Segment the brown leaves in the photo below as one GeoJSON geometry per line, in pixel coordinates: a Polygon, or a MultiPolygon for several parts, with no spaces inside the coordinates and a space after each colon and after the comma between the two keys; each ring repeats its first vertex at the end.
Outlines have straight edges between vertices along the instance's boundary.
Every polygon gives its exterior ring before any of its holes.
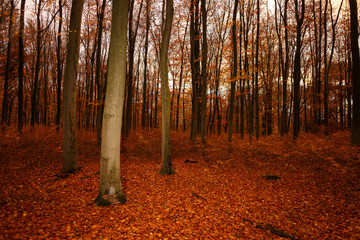
{"type": "Polygon", "coordinates": [[[309,134],[300,137],[296,143],[289,138],[267,137],[250,143],[235,136],[232,144],[227,143],[226,136],[216,137],[208,136],[208,145],[194,148],[186,133],[172,132],[172,153],[176,175],[164,177],[157,174],[160,168],[160,149],[161,137],[159,131],[135,133],[123,142],[124,152],[121,156],[122,182],[128,201],[125,205],[116,205],[104,208],[94,206],[94,200],[98,194],[99,174],[99,150],[96,145],[95,133],[79,131],[79,155],[82,168],[78,173],[54,180],[54,175],[59,173],[62,159],[58,150],[61,145],[61,137],[53,128],[36,128],[33,132],[25,130],[22,137],[6,132],[1,139],[0,218],[0,238],[37,238],[88,239],[92,238],[113,239],[187,239],[203,238],[218,239],[278,239],[280,234],[302,239],[313,239],[336,238],[355,239],[360,236],[359,204],[360,196],[359,164],[359,148],[352,147],[348,140],[348,133],[337,133],[325,139],[320,135],[309,134]],[[275,181],[269,181],[263,176],[278,176],[282,178],[275,181]],[[186,159],[198,162],[189,164],[186,159]]]}

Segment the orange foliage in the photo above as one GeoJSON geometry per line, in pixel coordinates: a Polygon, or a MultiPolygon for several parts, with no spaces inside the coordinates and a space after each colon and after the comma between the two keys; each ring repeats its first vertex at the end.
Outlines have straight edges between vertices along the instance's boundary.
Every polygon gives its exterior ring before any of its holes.
{"type": "Polygon", "coordinates": [[[161,136],[159,131],[133,133],[124,143],[121,156],[122,180],[128,200],[126,204],[107,207],[97,207],[92,203],[97,195],[99,180],[99,149],[96,145],[96,136],[93,132],[79,131],[79,156],[82,167],[81,171],[66,178],[56,177],[61,167],[61,135],[53,128],[38,127],[31,131],[26,129],[21,137],[11,130],[3,131],[0,143],[1,154],[0,159],[0,238],[7,239],[33,238],[38,239],[100,239],[194,239],[198,238],[217,239],[280,239],[278,235],[268,227],[301,239],[360,239],[360,233],[360,178],[360,148],[349,145],[349,132],[338,132],[326,138],[315,134],[303,134],[296,143],[289,138],[281,138],[277,136],[262,138],[258,141],[239,140],[235,134],[233,143],[229,144],[224,136],[208,136],[208,144],[205,148],[199,143],[190,143],[188,133],[172,132],[172,154],[176,175],[165,177],[157,174],[160,169],[161,153],[160,144],[161,136]],[[279,180],[266,180],[266,174],[280,176],[279,180]],[[199,163],[185,163],[186,158],[199,163]]]}

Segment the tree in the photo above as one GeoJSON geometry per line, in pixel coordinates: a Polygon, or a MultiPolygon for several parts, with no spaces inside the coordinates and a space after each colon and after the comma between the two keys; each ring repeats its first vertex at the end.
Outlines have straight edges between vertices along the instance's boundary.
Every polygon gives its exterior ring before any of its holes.
{"type": "Polygon", "coordinates": [[[191,60],[191,64],[192,86],[192,111],[191,128],[191,132],[190,136],[191,140],[195,140],[198,134],[199,126],[198,122],[199,120],[198,115],[199,101],[198,97],[199,93],[198,93],[200,65],[198,59],[200,58],[199,41],[200,37],[199,36],[199,0],[193,0],[190,4],[190,30],[191,60]]]}
{"type": "Polygon", "coordinates": [[[4,90],[2,106],[2,118],[1,123],[4,124],[8,124],[8,92],[9,80],[10,70],[11,50],[11,46],[12,42],[11,40],[13,21],[11,20],[13,17],[14,9],[15,7],[14,0],[10,0],[10,13],[9,18],[10,18],[9,22],[8,33],[7,37],[8,37],[7,51],[6,60],[5,79],[4,86],[4,90]]]}
{"type": "Polygon", "coordinates": [[[144,70],[143,89],[143,98],[142,113],[141,120],[142,128],[144,129],[148,126],[147,122],[148,118],[148,112],[147,93],[147,74],[148,68],[147,70],[148,54],[149,37],[150,19],[150,12],[149,14],[150,8],[150,0],[146,0],[146,24],[145,43],[145,47],[144,52],[145,50],[144,63],[144,70]]]}
{"type": "Polygon", "coordinates": [[[19,86],[18,93],[18,130],[21,134],[23,127],[23,101],[24,95],[23,91],[24,75],[24,46],[23,42],[24,26],[25,5],[25,0],[21,0],[20,17],[19,38],[19,67],[18,72],[19,70],[18,83],[18,88],[19,86]]]}
{"type": "MultiPolygon", "coordinates": [[[[331,0],[329,1],[330,9],[330,13],[332,32],[332,41],[329,59],[328,63],[327,60],[326,54],[327,50],[327,45],[328,44],[324,44],[325,65],[324,82],[324,116],[326,131],[326,135],[330,134],[329,133],[329,74],[331,67],[334,52],[336,36],[336,30],[335,32],[336,27],[340,14],[341,9],[343,2],[343,0],[341,1],[336,18],[334,21],[333,14],[333,9],[331,0]]],[[[327,32],[326,25],[324,22],[325,43],[327,42],[327,32]]],[[[325,23],[326,21],[326,13],[325,11],[324,18],[325,23]]],[[[326,0],[326,5],[327,7],[328,0],[326,0]]]]}
{"type": "Polygon", "coordinates": [[[203,32],[202,33],[203,37],[202,50],[202,89],[201,108],[201,141],[204,145],[206,142],[206,117],[207,95],[207,44],[207,17],[206,0],[201,0],[202,18],[202,28],[203,32]]]}
{"type": "Polygon", "coordinates": [[[127,34],[128,12],[128,0],[119,0],[113,2],[112,17],[112,24],[109,55],[108,76],[102,126],[101,158],[100,161],[100,179],[99,192],[94,204],[98,206],[104,206],[113,204],[119,202],[123,205],[126,201],[126,197],[123,191],[121,182],[120,161],[121,130],[123,113],[126,75],[127,34]]]}
{"type": "Polygon", "coordinates": [[[232,74],[230,96],[230,103],[229,122],[228,141],[230,142],[232,141],[233,127],[233,117],[234,107],[235,91],[235,87],[237,75],[237,47],[236,20],[238,4],[239,0],[235,0],[233,15],[231,32],[232,30],[232,39],[233,55],[232,64],[233,62],[232,70],[232,74]]]}
{"type": "Polygon", "coordinates": [[[61,42],[62,24],[63,20],[62,19],[63,15],[62,14],[62,0],[59,0],[59,22],[57,34],[57,46],[56,50],[57,62],[57,102],[56,121],[57,129],[61,128],[60,127],[61,109],[61,99],[62,73],[63,65],[61,55],[61,50],[62,40],[61,42]]]}
{"type": "Polygon", "coordinates": [[[259,85],[258,81],[259,69],[259,43],[260,23],[260,0],[257,0],[257,21],[256,40],[256,48],[255,65],[256,70],[255,75],[255,123],[256,135],[256,139],[260,138],[259,137],[260,132],[259,119],[259,85]]]}
{"type": "MultiPolygon", "coordinates": [[[[289,71],[290,53],[289,47],[288,20],[287,16],[288,8],[288,1],[290,0],[285,0],[284,5],[284,9],[282,10],[280,9],[281,18],[283,22],[284,28],[285,51],[283,54],[281,35],[278,24],[277,25],[277,20],[275,21],[276,25],[276,29],[279,41],[279,54],[282,76],[282,103],[280,131],[282,137],[288,131],[287,122],[287,116],[288,112],[287,105],[287,88],[289,71]]],[[[275,17],[277,17],[276,10],[277,12],[277,6],[281,7],[280,6],[280,2],[276,0],[275,13],[275,17]]]]}
{"type": "Polygon", "coordinates": [[[70,17],[69,34],[64,78],[63,95],[63,150],[64,154],[63,165],[61,172],[64,173],[71,172],[79,168],[78,155],[78,149],[76,135],[76,90],[75,92],[76,85],[78,61],[79,56],[80,34],[82,13],[84,0],[73,0],[70,17]]]}
{"type": "Polygon", "coordinates": [[[35,71],[33,85],[33,90],[31,98],[31,126],[33,127],[38,117],[38,105],[37,107],[38,100],[39,82],[40,67],[41,55],[41,50],[42,44],[41,37],[42,39],[41,32],[42,32],[41,27],[41,18],[42,0],[39,0],[37,8],[36,16],[37,22],[36,20],[37,25],[36,38],[36,52],[35,71]]]}
{"type": "Polygon", "coordinates": [[[301,61],[300,63],[301,58],[302,36],[301,38],[302,32],[302,26],[304,21],[305,7],[305,0],[301,0],[301,11],[299,8],[299,0],[294,0],[295,4],[295,13],[297,26],[296,27],[296,47],[294,65],[294,109],[293,132],[293,137],[295,140],[298,136],[300,128],[300,89],[301,69],[301,61]]]}
{"type": "Polygon", "coordinates": [[[103,22],[105,11],[106,4],[106,0],[103,0],[102,5],[100,11],[98,22],[98,36],[97,43],[96,64],[96,71],[95,82],[97,86],[97,92],[98,90],[97,98],[100,103],[98,103],[97,108],[96,125],[97,137],[98,145],[102,144],[101,143],[101,133],[103,102],[103,88],[101,80],[101,58],[102,42],[103,22]]]}
{"type": "Polygon", "coordinates": [[[351,40],[352,66],[352,73],[353,95],[353,114],[351,130],[351,140],[352,144],[356,145],[360,145],[360,59],[359,54],[358,31],[358,21],[357,0],[349,0],[350,10],[350,17],[351,25],[350,23],[351,33],[351,40]]]}
{"type": "Polygon", "coordinates": [[[162,167],[160,171],[160,175],[170,175],[175,173],[172,163],[171,159],[170,142],[170,131],[171,127],[170,118],[170,97],[168,77],[168,51],[171,33],[174,11],[173,4],[173,0],[166,0],[166,13],[165,26],[162,35],[162,39],[160,51],[160,62],[161,84],[162,113],[162,167]]]}
{"type": "Polygon", "coordinates": [[[124,132],[126,137],[128,137],[131,129],[132,123],[132,116],[133,94],[133,78],[134,60],[134,56],[137,36],[138,32],[140,17],[141,12],[143,4],[143,0],[141,1],[140,6],[136,20],[136,25],[134,30],[133,27],[133,22],[134,16],[133,18],[134,10],[134,0],[131,0],[130,4],[129,13],[129,24],[128,33],[129,37],[128,60],[128,69],[126,99],[126,109],[124,119],[124,132]]]}

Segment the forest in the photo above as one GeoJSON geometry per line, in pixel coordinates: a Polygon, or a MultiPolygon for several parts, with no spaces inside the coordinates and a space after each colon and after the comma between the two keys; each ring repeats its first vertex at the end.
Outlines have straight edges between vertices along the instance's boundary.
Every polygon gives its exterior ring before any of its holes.
{"type": "Polygon", "coordinates": [[[1,119],[0,158],[0,238],[9,239],[287,239],[360,239],[360,104],[359,3],[355,0],[49,0],[0,0],[0,84],[1,119]]]}

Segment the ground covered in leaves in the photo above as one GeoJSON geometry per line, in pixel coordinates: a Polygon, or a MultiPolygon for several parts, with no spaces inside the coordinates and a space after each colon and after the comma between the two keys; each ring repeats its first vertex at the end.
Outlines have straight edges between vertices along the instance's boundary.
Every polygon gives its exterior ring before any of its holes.
{"type": "Polygon", "coordinates": [[[172,132],[172,156],[176,175],[166,177],[159,175],[161,155],[161,139],[159,131],[133,133],[123,144],[121,160],[122,181],[128,200],[126,204],[107,207],[96,207],[93,202],[97,195],[99,179],[99,149],[96,145],[95,133],[79,130],[79,157],[82,168],[79,172],[66,177],[59,175],[62,160],[61,135],[53,128],[38,127],[32,130],[25,130],[22,136],[10,129],[1,132],[0,147],[0,239],[47,239],[122,239],[284,239],[360,239],[360,148],[351,146],[349,132],[338,132],[326,137],[321,134],[302,134],[296,143],[289,137],[262,137],[259,141],[240,140],[236,134],[233,143],[229,144],[224,136],[208,136],[207,146],[190,142],[188,133],[172,132]]]}

